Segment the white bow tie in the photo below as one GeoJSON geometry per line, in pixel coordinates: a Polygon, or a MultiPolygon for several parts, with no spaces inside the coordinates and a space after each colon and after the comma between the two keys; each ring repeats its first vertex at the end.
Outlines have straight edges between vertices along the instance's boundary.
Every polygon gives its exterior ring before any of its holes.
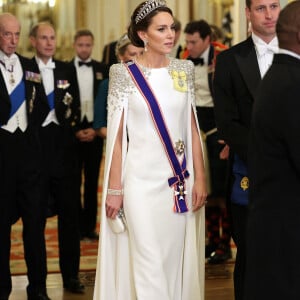
{"type": "Polygon", "coordinates": [[[4,60],[5,62],[10,64],[13,65],[16,63],[16,59],[18,58],[15,57],[4,57],[4,60]]]}
{"type": "Polygon", "coordinates": [[[260,56],[262,56],[268,52],[274,53],[272,54],[278,53],[278,47],[273,45],[266,45],[260,44],[256,44],[256,48],[259,55],[260,56]]]}
{"type": "Polygon", "coordinates": [[[40,62],[39,67],[40,71],[48,69],[50,69],[50,70],[55,68],[55,63],[53,62],[49,62],[45,65],[46,64],[41,64],[40,62]]]}
{"type": "Polygon", "coordinates": [[[13,57],[14,58],[9,57],[8,59],[8,57],[4,57],[2,61],[1,59],[0,62],[4,67],[6,70],[12,73],[14,71],[14,67],[16,63],[17,58],[13,57]]]}

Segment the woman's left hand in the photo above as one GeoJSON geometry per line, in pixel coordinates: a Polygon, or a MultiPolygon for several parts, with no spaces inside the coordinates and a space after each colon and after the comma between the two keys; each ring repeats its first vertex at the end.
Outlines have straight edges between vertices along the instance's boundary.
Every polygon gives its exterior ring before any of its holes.
{"type": "Polygon", "coordinates": [[[201,181],[195,181],[193,186],[192,193],[192,198],[193,212],[197,211],[198,210],[206,204],[207,192],[206,187],[206,183],[201,181]]]}

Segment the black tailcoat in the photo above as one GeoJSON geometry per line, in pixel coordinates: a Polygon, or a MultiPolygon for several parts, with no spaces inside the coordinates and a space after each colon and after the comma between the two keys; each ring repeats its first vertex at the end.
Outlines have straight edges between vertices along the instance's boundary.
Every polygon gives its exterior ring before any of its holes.
{"type": "Polygon", "coordinates": [[[299,217],[300,213],[300,120],[299,116],[300,108],[299,94],[300,90],[300,59],[284,54],[276,54],[273,63],[263,80],[254,106],[249,145],[249,155],[250,197],[247,239],[247,259],[245,300],[284,299],[294,300],[299,299],[300,291],[300,269],[298,263],[298,258],[300,251],[300,237],[299,233],[300,221],[299,217]]]}
{"type": "MultiPolygon", "coordinates": [[[[77,172],[78,176],[77,185],[76,185],[78,197],[81,201],[82,170],[84,173],[84,188],[82,205],[81,216],[81,233],[83,237],[95,232],[97,220],[98,196],[98,187],[100,166],[103,149],[103,139],[97,135],[94,140],[90,142],[80,142],[78,139],[78,146],[79,168],[77,172]]],[[[98,88],[103,79],[108,78],[108,66],[105,64],[92,59],[91,61],[93,74],[93,101],[95,102],[98,88]]],[[[79,123],[79,129],[93,128],[93,122],[89,122],[85,119],[79,123]]],[[[74,67],[75,61],[74,59],[70,62],[74,67]]],[[[85,80],[85,78],[79,78],[76,80],[85,80]]],[[[77,98],[80,98],[80,91],[77,98]]]]}
{"type": "MultiPolygon", "coordinates": [[[[232,165],[232,158],[235,153],[247,164],[248,143],[252,109],[257,90],[261,81],[261,77],[255,49],[252,37],[251,37],[227,50],[220,53],[217,57],[214,79],[214,98],[216,122],[220,138],[223,139],[230,148],[230,165],[232,165]]],[[[237,247],[237,254],[234,275],[235,300],[243,300],[244,281],[246,260],[246,240],[247,206],[234,205],[230,205],[230,211],[232,219],[232,236],[237,247]]],[[[230,181],[230,190],[234,179],[232,174],[229,175],[230,181]]],[[[230,170],[232,173],[232,166],[230,170]]]]}
{"type": "MultiPolygon", "coordinates": [[[[77,154],[75,133],[79,129],[80,115],[80,104],[78,96],[78,87],[75,67],[67,63],[57,60],[53,60],[55,64],[53,71],[54,77],[54,109],[59,125],[52,123],[44,127],[40,125],[39,134],[42,150],[42,191],[43,199],[49,203],[48,217],[54,214],[58,215],[59,256],[60,268],[65,285],[71,278],[76,279],[78,275],[80,256],[79,209],[80,205],[79,201],[76,197],[76,190],[74,187],[76,180],[76,172],[78,168],[78,158],[77,154]]],[[[46,95],[44,90],[44,98],[42,105],[43,123],[50,110],[46,95]]]]}
{"type": "MultiPolygon", "coordinates": [[[[18,55],[23,71],[23,78],[25,85],[25,96],[28,128],[23,132],[19,129],[12,133],[0,128],[0,246],[0,297],[4,297],[8,296],[11,290],[11,281],[9,261],[10,261],[10,240],[11,224],[21,217],[23,222],[23,237],[26,265],[27,263],[29,285],[27,289],[28,293],[45,292],[46,286],[46,276],[47,272],[46,263],[46,255],[44,235],[45,213],[45,207],[41,201],[40,188],[40,182],[41,170],[40,165],[41,149],[37,133],[38,127],[39,117],[42,112],[40,104],[43,102],[42,87],[38,68],[28,59],[18,55]]],[[[0,74],[0,125],[5,125],[10,120],[11,101],[1,71],[0,74]]]]}

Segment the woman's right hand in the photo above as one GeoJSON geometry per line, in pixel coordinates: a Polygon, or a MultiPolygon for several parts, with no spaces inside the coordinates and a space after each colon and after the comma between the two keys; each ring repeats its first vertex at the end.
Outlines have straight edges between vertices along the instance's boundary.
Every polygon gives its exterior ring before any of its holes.
{"type": "Polygon", "coordinates": [[[106,217],[114,219],[117,215],[119,210],[123,205],[123,195],[107,195],[106,200],[106,217]]]}

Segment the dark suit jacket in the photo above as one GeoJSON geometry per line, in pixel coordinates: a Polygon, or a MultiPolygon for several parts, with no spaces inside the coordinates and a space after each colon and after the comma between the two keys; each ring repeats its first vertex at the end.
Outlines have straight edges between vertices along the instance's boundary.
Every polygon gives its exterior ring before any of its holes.
{"type": "Polygon", "coordinates": [[[210,45],[209,53],[208,58],[208,65],[211,69],[208,73],[208,82],[210,90],[212,97],[214,96],[213,83],[214,67],[215,61],[214,63],[215,55],[215,49],[213,45],[210,45]]]}
{"type": "Polygon", "coordinates": [[[236,45],[231,48],[220,53],[217,57],[214,79],[214,100],[216,121],[220,137],[225,140],[230,147],[231,151],[237,154],[242,160],[247,161],[248,140],[251,117],[253,103],[259,85],[261,81],[261,77],[258,63],[253,41],[251,37],[246,40],[236,45]]]}
{"type": "MultiPolygon", "coordinates": [[[[93,86],[93,93],[94,99],[95,99],[99,85],[103,79],[108,78],[109,73],[109,69],[108,65],[102,62],[92,59],[91,64],[92,62],[93,74],[94,83],[93,86]]],[[[69,63],[75,66],[75,62],[73,58],[69,63]]]]}
{"type": "MultiPolygon", "coordinates": [[[[23,71],[23,78],[25,83],[26,103],[27,110],[28,126],[37,121],[37,119],[40,113],[37,108],[42,98],[42,87],[40,79],[40,73],[38,68],[36,64],[33,64],[31,60],[19,55],[18,54],[23,71]],[[36,76],[31,76],[34,74],[36,76]]],[[[10,114],[11,108],[11,103],[4,79],[0,71],[0,125],[4,125],[8,122],[10,114]]]]}
{"type": "Polygon", "coordinates": [[[280,299],[299,300],[300,290],[299,282],[300,276],[300,270],[297,262],[300,251],[300,237],[299,233],[300,221],[300,195],[299,191],[300,183],[300,120],[299,116],[300,108],[299,94],[300,90],[300,60],[285,54],[276,54],[273,63],[263,80],[253,110],[253,116],[250,133],[249,160],[249,173],[251,185],[250,194],[248,237],[248,255],[245,300],[280,299]]]}
{"type": "MultiPolygon", "coordinates": [[[[57,182],[61,182],[67,178],[73,176],[74,171],[77,167],[76,139],[75,132],[79,130],[80,114],[80,102],[78,96],[79,94],[75,67],[65,62],[54,59],[55,67],[53,70],[54,76],[54,105],[55,113],[59,123],[59,135],[56,130],[51,133],[41,126],[50,111],[50,109],[45,91],[43,88],[43,98],[39,106],[40,116],[39,121],[40,125],[39,129],[40,139],[43,151],[42,162],[41,161],[44,176],[42,181],[43,185],[43,193],[49,193],[48,210],[47,215],[52,217],[56,212],[56,202],[61,201],[56,199],[60,196],[61,190],[55,185],[46,185],[48,178],[55,177],[57,182]]],[[[70,187],[66,184],[64,190],[66,194],[65,198],[66,202],[70,194],[70,187]]],[[[34,57],[32,60],[37,66],[36,60],[34,57]]]]}
{"type": "MultiPolygon", "coordinates": [[[[56,116],[61,126],[67,128],[71,128],[74,132],[79,129],[80,115],[80,101],[78,97],[79,93],[75,67],[67,63],[54,59],[55,66],[54,73],[54,104],[56,116]]],[[[43,99],[43,103],[41,104],[40,123],[42,124],[47,116],[50,110],[45,92],[43,89],[44,96],[43,99]]],[[[35,58],[32,60],[36,63],[35,58]]]]}
{"type": "MultiPolygon", "coordinates": [[[[92,59],[93,79],[93,97],[94,103],[96,98],[96,97],[99,86],[103,79],[108,78],[109,71],[109,67],[104,63],[92,59]]],[[[75,68],[75,63],[74,59],[70,61],[70,65],[75,68]]],[[[78,92],[77,96],[80,102],[80,93],[78,88],[78,92]]],[[[79,129],[82,129],[82,126],[79,125],[79,129]]]]}
{"type": "MultiPolygon", "coordinates": [[[[39,172],[39,168],[36,161],[40,154],[40,149],[37,134],[40,112],[40,104],[43,100],[43,88],[41,84],[41,80],[39,70],[35,64],[33,64],[31,60],[22,56],[18,55],[23,71],[23,78],[25,85],[25,97],[27,112],[27,120],[28,124],[25,137],[26,141],[26,145],[23,146],[17,137],[18,144],[10,144],[11,140],[7,141],[5,134],[1,136],[0,145],[0,173],[1,181],[4,177],[11,178],[19,176],[18,179],[26,177],[27,184],[34,179],[36,183],[35,174],[39,172]],[[18,166],[18,171],[13,175],[11,174],[15,172],[13,165],[9,169],[3,168],[2,163],[3,162],[17,161],[13,155],[16,146],[26,157],[26,161],[20,166],[18,166]],[[5,147],[6,151],[2,151],[5,147]]],[[[9,121],[11,108],[11,102],[5,83],[1,70],[0,72],[0,126],[5,125],[9,121]]],[[[10,204],[2,201],[0,208],[2,211],[8,207],[12,207],[13,216],[11,216],[13,224],[19,217],[18,204],[22,200],[23,194],[20,193],[21,200],[16,200],[13,195],[19,189],[22,184],[21,180],[21,185],[16,187],[9,194],[12,200],[10,204]]],[[[35,195],[32,195],[32,201],[36,201],[35,195]]],[[[29,186],[28,190],[31,191],[29,186]]]]}

